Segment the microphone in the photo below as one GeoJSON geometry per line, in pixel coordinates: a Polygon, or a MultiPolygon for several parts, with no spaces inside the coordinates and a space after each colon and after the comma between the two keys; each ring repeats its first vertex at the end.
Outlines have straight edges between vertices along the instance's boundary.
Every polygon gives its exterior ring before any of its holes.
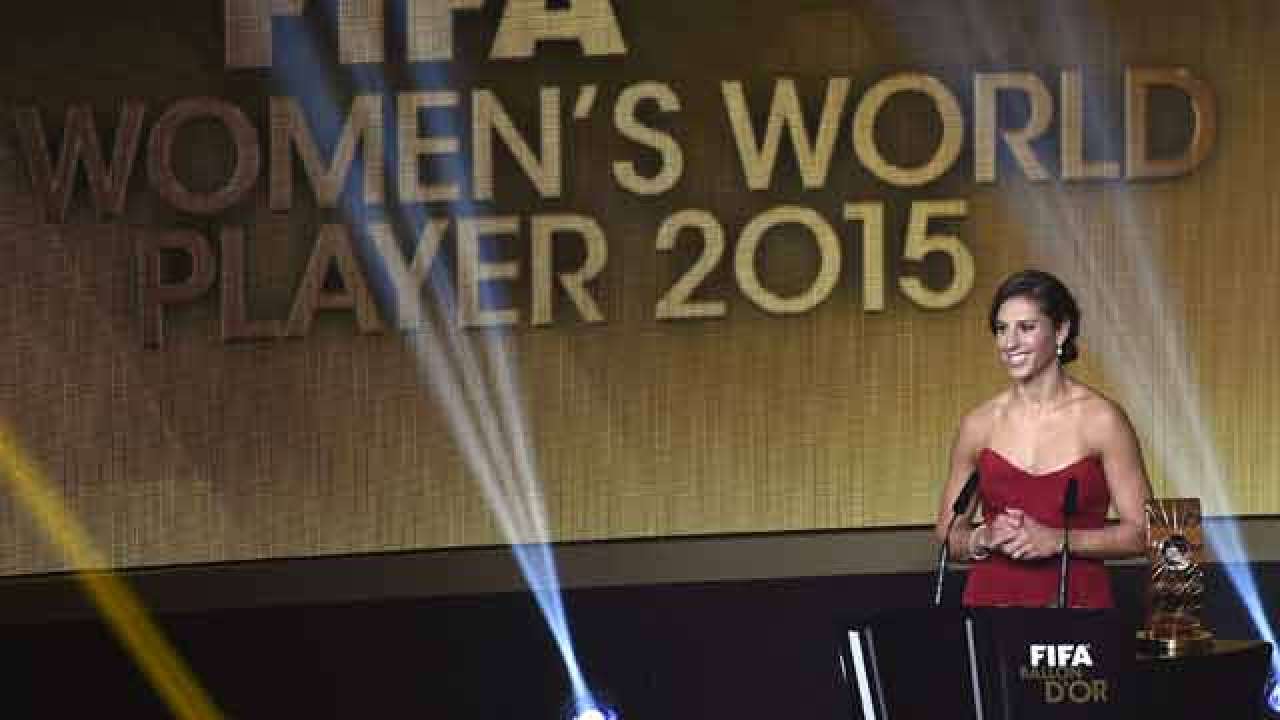
{"type": "Polygon", "coordinates": [[[1069,538],[1070,520],[1077,510],[1078,500],[1078,483],[1076,477],[1072,477],[1067,480],[1062,507],[1063,523],[1063,534],[1062,549],[1060,560],[1057,607],[1062,608],[1067,607],[1068,569],[1070,550],[1069,538]]]}
{"type": "Polygon", "coordinates": [[[948,524],[944,539],[940,548],[935,580],[934,599],[933,605],[940,608],[942,600],[943,585],[948,559],[950,544],[950,536],[955,524],[960,517],[966,513],[979,483],[979,473],[975,470],[970,475],[965,484],[952,505],[952,516],[948,524]]]}
{"type": "Polygon", "coordinates": [[[975,469],[971,474],[954,502],[952,506],[953,514],[952,522],[955,522],[955,517],[965,513],[978,486],[980,477],[978,472],[975,469]]]}

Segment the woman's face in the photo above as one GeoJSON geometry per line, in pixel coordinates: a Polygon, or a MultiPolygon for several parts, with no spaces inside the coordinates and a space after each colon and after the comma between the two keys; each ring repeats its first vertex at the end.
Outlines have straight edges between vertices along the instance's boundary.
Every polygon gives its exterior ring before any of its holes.
{"type": "Polygon", "coordinates": [[[1005,301],[998,310],[995,334],[999,359],[1014,380],[1031,378],[1056,361],[1058,343],[1065,339],[1067,327],[1056,329],[1051,318],[1044,314],[1034,300],[1023,296],[1015,296],[1005,301]]]}

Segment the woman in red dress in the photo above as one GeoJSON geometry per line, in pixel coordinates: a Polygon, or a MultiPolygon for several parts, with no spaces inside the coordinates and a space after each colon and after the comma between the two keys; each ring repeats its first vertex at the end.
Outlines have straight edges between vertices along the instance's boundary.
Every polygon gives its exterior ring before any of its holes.
{"type": "Polygon", "coordinates": [[[947,529],[952,504],[972,471],[978,470],[982,523],[958,522],[950,539],[953,556],[974,561],[964,592],[963,603],[972,606],[1048,606],[1056,600],[1059,557],[1063,541],[1062,505],[1067,481],[1077,480],[1078,504],[1070,526],[1070,607],[1112,607],[1110,582],[1102,560],[1140,555],[1145,545],[1145,505],[1151,493],[1132,426],[1118,405],[1068,375],[1063,366],[1076,359],[1081,315],[1068,289],[1052,274],[1027,269],[1008,278],[994,295],[989,318],[1000,361],[1010,375],[1011,386],[967,414],[961,422],[952,450],[950,472],[936,526],[940,539],[947,529]],[[1106,520],[1110,506],[1116,509],[1116,520],[1106,520]]]}

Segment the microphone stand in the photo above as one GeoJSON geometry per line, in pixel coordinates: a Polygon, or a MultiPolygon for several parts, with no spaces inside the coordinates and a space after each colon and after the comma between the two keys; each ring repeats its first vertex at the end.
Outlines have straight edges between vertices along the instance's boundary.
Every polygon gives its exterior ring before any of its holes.
{"type": "Polygon", "coordinates": [[[950,535],[953,528],[960,515],[954,513],[948,525],[946,537],[940,547],[937,563],[936,575],[934,585],[934,591],[933,606],[940,607],[942,603],[942,599],[944,579],[947,567],[950,547],[950,535]]]}
{"type": "Polygon", "coordinates": [[[1076,478],[1072,477],[1067,482],[1062,510],[1063,514],[1063,529],[1062,550],[1060,554],[1059,582],[1058,586],[1057,607],[1062,608],[1067,608],[1067,596],[1069,569],[1070,545],[1069,534],[1071,517],[1075,514],[1076,510],[1078,490],[1076,478]]]}
{"type": "Polygon", "coordinates": [[[975,471],[970,476],[952,506],[952,516],[948,524],[944,538],[939,550],[935,580],[933,606],[940,607],[942,603],[943,585],[949,557],[950,543],[950,536],[956,522],[967,510],[978,484],[979,474],[975,471]]]}

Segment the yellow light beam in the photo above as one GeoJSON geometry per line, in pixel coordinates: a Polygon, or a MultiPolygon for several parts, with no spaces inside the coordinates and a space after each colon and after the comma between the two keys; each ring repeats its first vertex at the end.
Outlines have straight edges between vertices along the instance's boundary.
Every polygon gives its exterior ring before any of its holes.
{"type": "Polygon", "coordinates": [[[14,495],[31,515],[77,571],[75,576],[113,632],[133,658],[173,714],[182,719],[215,720],[224,717],[152,620],[131,588],[110,570],[109,562],[94,546],[81,524],[66,508],[59,495],[51,489],[34,463],[28,460],[6,425],[0,421],[0,475],[6,480],[14,495]]]}

